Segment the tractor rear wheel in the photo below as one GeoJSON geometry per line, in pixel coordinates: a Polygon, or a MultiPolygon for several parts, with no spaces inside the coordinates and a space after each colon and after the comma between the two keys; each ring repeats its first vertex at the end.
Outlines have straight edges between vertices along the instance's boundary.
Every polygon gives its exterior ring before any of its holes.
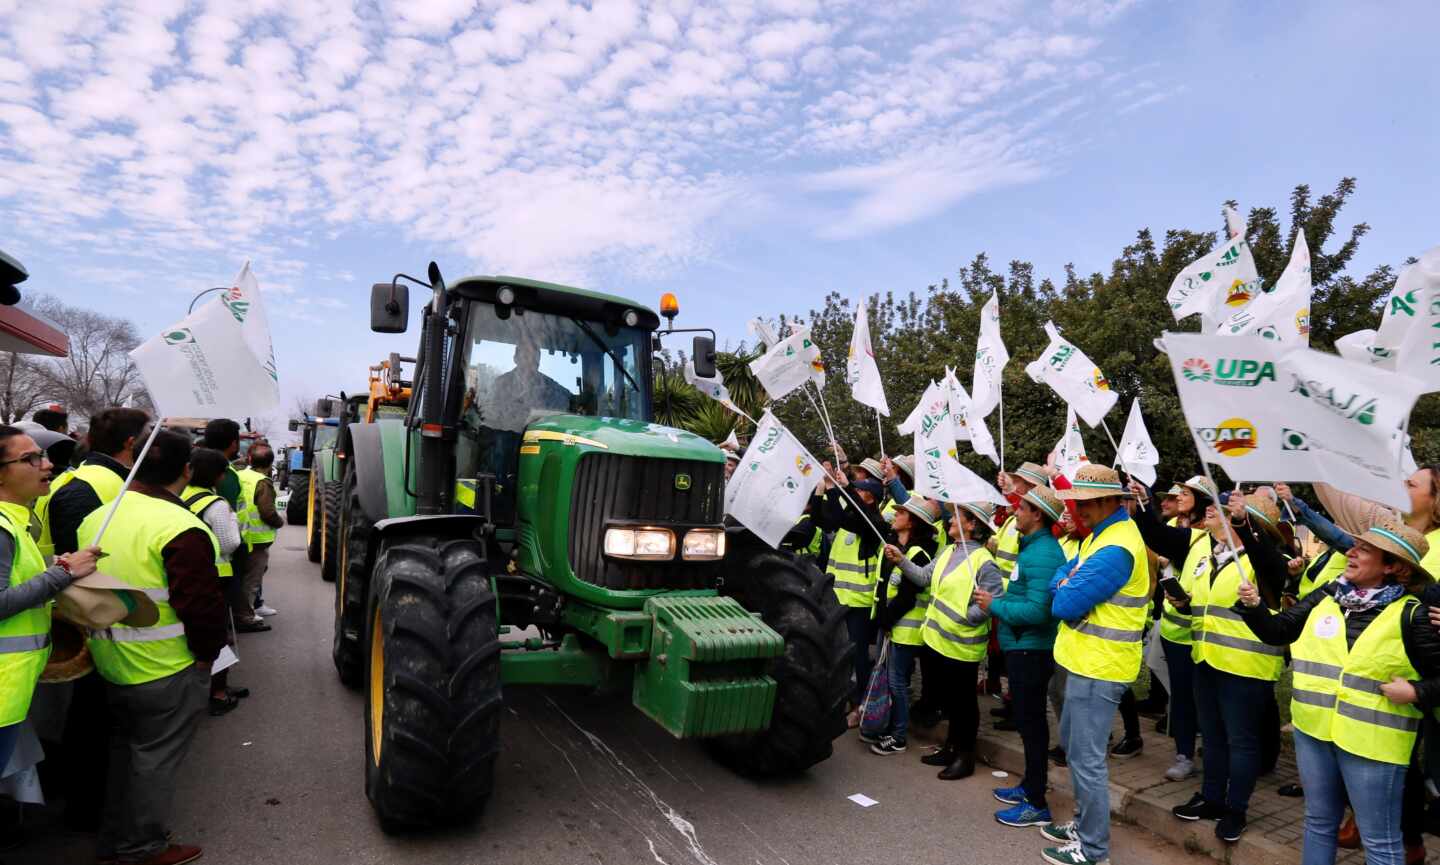
{"type": "Polygon", "coordinates": [[[341,548],[336,593],[332,658],[341,682],[349,687],[357,689],[363,685],[365,657],[365,600],[370,575],[367,558],[369,536],[373,526],[361,507],[358,497],[353,494],[353,480],[345,484],[350,506],[342,513],[341,548]]]}
{"type": "Polygon", "coordinates": [[[313,473],[307,486],[306,499],[306,551],[308,560],[313,563],[319,563],[321,559],[322,544],[321,505],[321,497],[318,485],[318,477],[313,473]]]}
{"type": "Polygon", "coordinates": [[[308,481],[292,489],[286,509],[285,518],[286,524],[294,526],[302,525],[307,518],[308,511],[309,487],[308,481]]]}
{"type": "Polygon", "coordinates": [[[711,748],[722,762],[745,775],[768,776],[797,773],[831,756],[833,740],[846,732],[845,703],[849,693],[851,647],[845,627],[844,612],[835,598],[832,579],[807,560],[785,553],[763,552],[748,559],[737,598],[749,610],[760,613],[763,621],[784,639],[784,653],[770,662],[766,671],[777,683],[775,707],[768,729],[754,733],[713,739],[711,748]]]}
{"type": "Polygon", "coordinates": [[[342,483],[338,481],[327,481],[321,487],[322,538],[321,545],[321,574],[323,581],[332,582],[336,580],[339,561],[341,556],[340,513],[342,502],[342,483]]]}
{"type": "Polygon", "coordinates": [[[482,545],[477,541],[412,538],[381,548],[364,624],[369,632],[366,660],[366,792],[386,832],[464,821],[479,812],[492,791],[499,740],[501,690],[496,598],[492,591],[482,545]]]}

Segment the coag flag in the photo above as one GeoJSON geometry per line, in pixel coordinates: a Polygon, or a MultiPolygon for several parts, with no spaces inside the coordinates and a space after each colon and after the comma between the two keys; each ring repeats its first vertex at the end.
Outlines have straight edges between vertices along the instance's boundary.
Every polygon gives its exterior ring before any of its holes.
{"type": "Polygon", "coordinates": [[[687,360],[683,369],[684,379],[702,393],[716,401],[729,410],[743,417],[749,417],[733,401],[721,374],[717,369],[714,378],[705,378],[699,377],[695,370],[693,360],[687,360]]]}
{"type": "Polygon", "coordinates": [[[867,302],[862,298],[858,305],[847,359],[846,376],[855,400],[888,417],[889,411],[873,349],[868,322],[867,302]]]}
{"type": "Polygon", "coordinates": [[[750,363],[750,368],[772,399],[779,400],[808,381],[815,381],[817,387],[824,387],[825,371],[818,347],[811,341],[809,327],[800,327],[783,340],[779,341],[750,363]]]}
{"type": "Polygon", "coordinates": [[[1321,352],[1251,336],[1236,337],[1167,333],[1163,338],[1188,424],[1206,461],[1221,466],[1232,479],[1246,481],[1328,482],[1340,489],[1403,509],[1410,507],[1402,470],[1405,426],[1415,401],[1427,387],[1416,379],[1321,352]]]}
{"type": "Polygon", "coordinates": [[[1067,405],[1066,427],[1053,452],[1053,464],[1066,478],[1073,481],[1077,470],[1088,461],[1080,427],[1073,407],[1067,405]]]}
{"type": "Polygon", "coordinates": [[[1215,249],[1188,265],[1174,279],[1167,295],[1176,322],[1196,313],[1202,313],[1202,331],[1212,332],[1220,322],[1249,304],[1260,293],[1261,283],[1250,248],[1244,237],[1244,223],[1234,209],[1228,206],[1225,210],[1229,237],[1215,249]]]}
{"type": "Polygon", "coordinates": [[[1132,405],[1120,443],[1119,461],[1127,473],[1148,485],[1154,485],[1156,478],[1156,467],[1159,461],[1159,456],[1145,425],[1138,398],[1132,401],[1132,405]]]}
{"type": "Polygon", "coordinates": [[[1303,231],[1297,231],[1290,259],[1285,270],[1271,291],[1263,293],[1249,304],[1225,319],[1217,330],[1218,334],[1231,336],[1249,333],[1286,343],[1308,346],[1310,329],[1310,307],[1312,295],[1311,257],[1303,231]]]}
{"type": "Polygon", "coordinates": [[[795,526],[822,476],[821,465],[788,430],[767,410],[759,421],[754,436],[727,484],[725,495],[727,512],[757,536],[773,547],[777,547],[788,531],[795,526]]]}
{"type": "Polygon", "coordinates": [[[1336,346],[1341,355],[1353,361],[1399,372],[1417,379],[1426,386],[1426,392],[1440,390],[1440,247],[1435,247],[1422,254],[1417,261],[1404,269],[1387,299],[1379,330],[1362,330],[1337,340],[1336,346]]]}
{"type": "Polygon", "coordinates": [[[1001,338],[1000,327],[1000,311],[997,291],[982,308],[972,384],[972,403],[979,418],[986,418],[999,405],[1002,397],[1002,373],[1010,358],[1001,338]]]}
{"type": "Polygon", "coordinates": [[[1119,399],[1098,367],[1078,348],[1063,338],[1051,321],[1044,326],[1051,341],[1040,357],[1026,366],[1026,371],[1034,381],[1047,384],[1090,426],[1097,426],[1119,399]]]}
{"type": "Polygon", "coordinates": [[[997,490],[959,462],[956,453],[956,431],[950,409],[950,399],[946,389],[931,381],[914,413],[915,485],[914,494],[941,501],[956,503],[988,501],[1003,505],[1006,501],[997,490]]]}
{"type": "Polygon", "coordinates": [[[989,458],[998,466],[1000,462],[995,443],[986,425],[983,417],[974,407],[972,398],[965,390],[952,369],[947,366],[945,383],[949,390],[950,411],[957,435],[957,440],[970,441],[975,452],[989,458]]]}

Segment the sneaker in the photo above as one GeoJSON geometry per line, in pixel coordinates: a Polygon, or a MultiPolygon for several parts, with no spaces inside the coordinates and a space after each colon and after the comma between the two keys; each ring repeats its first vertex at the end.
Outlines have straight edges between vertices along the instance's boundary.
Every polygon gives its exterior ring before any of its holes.
{"type": "Polygon", "coordinates": [[[1215,831],[1216,837],[1227,843],[1236,843],[1244,832],[1247,826],[1246,812],[1227,809],[1217,824],[1215,831]]]}
{"type": "Polygon", "coordinates": [[[1109,752],[1111,756],[1120,759],[1126,759],[1138,756],[1143,752],[1143,741],[1139,738],[1124,737],[1109,752]]]}
{"type": "Polygon", "coordinates": [[[996,812],[995,820],[1003,825],[1014,827],[1026,827],[1040,825],[1046,825],[1052,822],[1051,813],[1048,808],[1038,809],[1026,802],[1021,802],[1009,808],[996,812]]]}
{"type": "Polygon", "coordinates": [[[1056,848],[1045,848],[1042,852],[1042,856],[1045,860],[1053,865],[1108,865],[1109,860],[1103,860],[1103,863],[1094,863],[1085,856],[1080,843],[1078,841],[1056,848]]]}
{"type": "Polygon", "coordinates": [[[875,754],[885,756],[903,753],[907,750],[906,741],[892,736],[885,736],[878,743],[871,746],[870,751],[875,754]]]}
{"type": "Polygon", "coordinates": [[[1064,823],[1050,823],[1041,827],[1040,832],[1045,839],[1061,846],[1079,842],[1079,838],[1075,822],[1071,821],[1064,823]]]}
{"type": "Polygon", "coordinates": [[[998,788],[993,791],[993,795],[996,800],[1007,805],[1018,805],[1022,803],[1026,800],[1026,795],[1023,786],[1016,785],[1012,787],[998,788]]]}
{"type": "Polygon", "coordinates": [[[1176,818],[1187,821],[1212,820],[1218,820],[1225,816],[1225,807],[1221,804],[1207,802],[1201,794],[1197,793],[1185,804],[1172,808],[1172,813],[1176,818]]]}
{"type": "Polygon", "coordinates": [[[1057,746],[1048,751],[1048,757],[1056,766],[1065,767],[1068,765],[1065,752],[1061,747],[1057,746]]]}
{"type": "Polygon", "coordinates": [[[262,617],[269,617],[277,615],[278,611],[267,604],[255,608],[256,614],[262,617]]]}
{"type": "Polygon", "coordinates": [[[866,744],[878,744],[883,737],[867,733],[862,730],[858,735],[859,741],[866,744]]]}
{"type": "Polygon", "coordinates": [[[1191,777],[1194,773],[1194,765],[1193,760],[1177,753],[1174,763],[1168,768],[1164,774],[1165,778],[1171,781],[1181,781],[1191,777]]]}

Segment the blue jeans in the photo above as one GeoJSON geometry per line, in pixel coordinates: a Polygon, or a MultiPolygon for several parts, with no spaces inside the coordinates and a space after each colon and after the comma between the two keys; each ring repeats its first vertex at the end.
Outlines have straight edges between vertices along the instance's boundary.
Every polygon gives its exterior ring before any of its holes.
{"type": "Polygon", "coordinates": [[[1404,858],[1401,830],[1402,789],[1407,767],[1357,756],[1296,730],[1294,740],[1300,779],[1305,791],[1305,829],[1301,865],[1333,865],[1336,857],[1336,834],[1344,812],[1347,790],[1363,846],[1367,865],[1402,865],[1404,858]]]}
{"type": "Polygon", "coordinates": [[[891,735],[902,741],[907,739],[909,719],[910,680],[916,658],[923,647],[896,643],[892,640],[889,644],[888,674],[891,699],[891,735]]]}
{"type": "Polygon", "coordinates": [[[1273,701],[1273,682],[1240,676],[1218,670],[1205,663],[1195,664],[1194,686],[1197,714],[1204,746],[1202,795],[1207,802],[1221,804],[1233,811],[1244,813],[1247,809],[1261,766],[1261,729],[1266,719],[1267,702],[1273,701]]]}
{"type": "Polygon", "coordinates": [[[853,647],[853,658],[855,681],[851,696],[853,703],[858,706],[862,702],[874,664],[870,654],[870,647],[874,642],[876,625],[871,616],[871,608],[845,607],[845,620],[848,634],[853,647]]]}
{"type": "Polygon", "coordinates": [[[1193,760],[1197,730],[1196,701],[1193,681],[1195,667],[1190,646],[1176,643],[1162,639],[1161,643],[1170,678],[1170,696],[1168,720],[1168,732],[1175,742],[1176,753],[1193,760]]]}
{"type": "Polygon", "coordinates": [[[1122,696],[1129,687],[1129,683],[1105,681],[1079,675],[1071,671],[1067,677],[1064,709],[1060,724],[1060,739],[1065,750],[1076,804],[1076,829],[1086,858],[1094,863],[1109,858],[1110,804],[1107,761],[1109,737],[1122,696]]]}

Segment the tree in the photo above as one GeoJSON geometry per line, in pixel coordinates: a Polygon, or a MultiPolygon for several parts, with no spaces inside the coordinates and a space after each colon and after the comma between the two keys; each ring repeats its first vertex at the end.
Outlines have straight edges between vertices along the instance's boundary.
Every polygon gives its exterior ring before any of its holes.
{"type": "Polygon", "coordinates": [[[34,357],[25,354],[5,352],[0,354],[0,418],[6,423],[15,423],[43,404],[46,385],[41,366],[34,357]]]}
{"type": "Polygon", "coordinates": [[[146,407],[149,403],[139,376],[128,355],[140,342],[133,324],[128,320],[66,305],[54,297],[42,296],[35,305],[38,312],[55,323],[68,336],[70,350],[67,357],[38,360],[41,378],[49,395],[63,403],[73,416],[89,417],[103,408],[130,403],[146,407]]]}

